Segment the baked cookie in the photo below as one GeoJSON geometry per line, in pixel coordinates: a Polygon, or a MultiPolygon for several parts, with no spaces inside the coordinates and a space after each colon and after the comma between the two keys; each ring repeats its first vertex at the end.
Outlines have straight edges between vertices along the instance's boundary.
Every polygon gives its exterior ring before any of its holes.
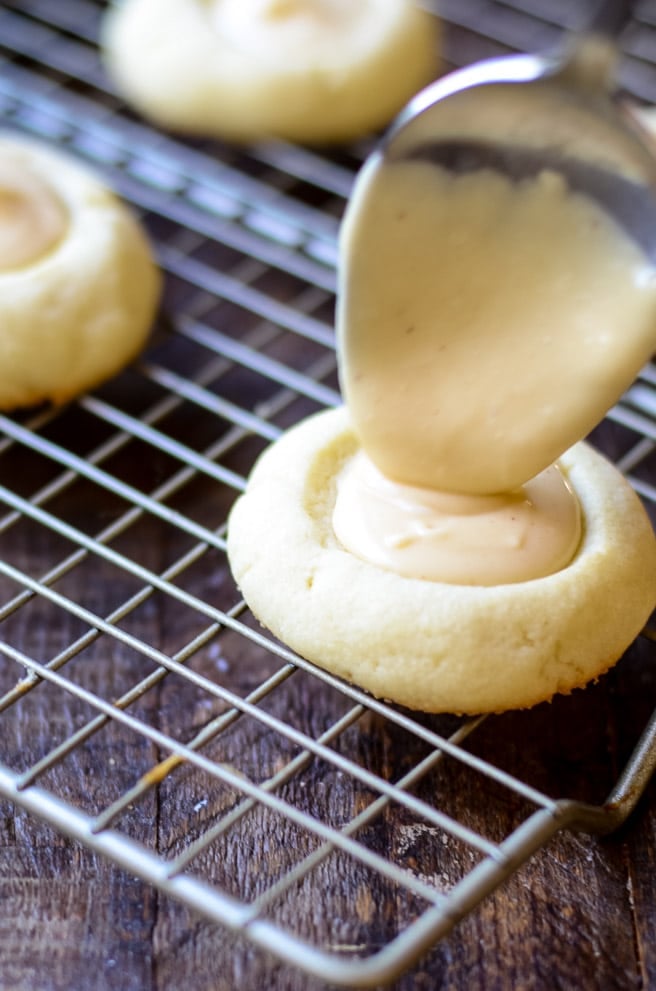
{"type": "Polygon", "coordinates": [[[115,196],[102,183],[73,160],[34,141],[6,135],[0,138],[0,408],[8,410],[49,401],[60,403],[112,376],[141,350],[149,331],[159,296],[160,277],[141,228],[115,196]]]}
{"type": "Polygon", "coordinates": [[[565,453],[559,462],[580,501],[584,536],[570,565],[547,577],[492,587],[453,585],[404,577],[365,562],[341,548],[331,528],[337,476],[358,448],[345,408],[315,415],[288,432],[262,455],[251,475],[246,493],[238,499],[229,518],[228,553],[233,573],[251,609],[265,626],[302,656],[380,697],[423,711],[477,713],[530,706],[583,685],[608,670],[640,632],[656,601],[656,543],[650,522],[636,494],[614,466],[583,442],[565,453]]]}
{"type": "Polygon", "coordinates": [[[165,128],[246,142],[271,137],[306,143],[343,142],[383,127],[415,92],[435,76],[437,19],[408,0],[163,0],[125,0],[106,15],[101,40],[106,66],[119,92],[143,114],[165,128]]]}

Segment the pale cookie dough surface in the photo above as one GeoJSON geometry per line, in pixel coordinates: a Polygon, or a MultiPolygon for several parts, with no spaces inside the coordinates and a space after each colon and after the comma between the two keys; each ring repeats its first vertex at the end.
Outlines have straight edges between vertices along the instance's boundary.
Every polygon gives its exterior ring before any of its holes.
{"type": "Polygon", "coordinates": [[[358,447],[344,409],[318,414],[290,431],[264,453],[252,472],[246,493],[237,500],[229,520],[228,551],[233,574],[253,612],[279,639],[306,658],[378,696],[423,711],[473,713],[527,707],[578,687],[597,677],[615,663],[643,627],[656,601],[656,540],[640,500],[616,469],[585,443],[576,444],[560,461],[582,504],[584,535],[575,559],[560,572],[542,579],[493,587],[454,586],[402,577],[365,563],[341,548],[333,534],[331,521],[336,475],[358,447]]]}
{"type": "Polygon", "coordinates": [[[0,137],[0,160],[6,156],[50,186],[63,206],[65,221],[61,236],[47,252],[31,263],[0,271],[0,408],[11,409],[51,401],[59,404],[115,374],[141,350],[148,335],[159,297],[160,277],[141,227],[115,196],[98,179],[73,160],[34,141],[7,135],[0,137]]]}
{"type": "Polygon", "coordinates": [[[415,92],[433,79],[436,66],[436,18],[415,6],[412,0],[155,0],[126,0],[107,13],[101,41],[107,68],[119,92],[143,114],[166,128],[247,142],[272,136],[308,144],[347,141],[385,126],[415,92]]]}

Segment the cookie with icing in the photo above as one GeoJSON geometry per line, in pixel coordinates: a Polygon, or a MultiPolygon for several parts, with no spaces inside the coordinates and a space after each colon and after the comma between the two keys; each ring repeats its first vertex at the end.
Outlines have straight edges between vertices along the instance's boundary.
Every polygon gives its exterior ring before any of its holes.
{"type": "Polygon", "coordinates": [[[435,75],[438,20],[409,0],[251,0],[125,0],[106,14],[101,41],[106,67],[120,94],[147,118],[168,129],[246,142],[273,137],[303,143],[344,142],[384,127],[414,93],[435,75]]]}
{"type": "Polygon", "coordinates": [[[35,141],[4,135],[0,141],[0,409],[15,409],[49,401],[59,404],[113,376],[141,350],[149,333],[159,296],[160,276],[141,226],[104,183],[76,161],[35,141]]]}
{"type": "Polygon", "coordinates": [[[656,544],[651,524],[637,495],[615,467],[583,441],[565,453],[559,462],[581,504],[582,540],[570,564],[543,578],[493,586],[456,585],[407,577],[368,563],[346,550],[336,538],[332,523],[338,476],[359,448],[345,408],[315,415],[286,433],[261,456],[229,518],[228,551],[233,574],[249,606],[266,628],[303,657],[382,698],[424,711],[474,713],[529,707],[592,681],[614,664],[642,629],[656,601],[656,544]]]}

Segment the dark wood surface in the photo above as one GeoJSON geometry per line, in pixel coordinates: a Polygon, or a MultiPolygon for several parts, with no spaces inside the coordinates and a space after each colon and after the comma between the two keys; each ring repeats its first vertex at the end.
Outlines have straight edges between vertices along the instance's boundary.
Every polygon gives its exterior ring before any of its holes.
{"type": "MultiPolygon", "coordinates": [[[[198,989],[202,991],[277,989],[317,991],[330,985],[284,965],[61,836],[6,802],[0,808],[0,988],[17,991],[198,989]]],[[[619,834],[605,839],[561,834],[392,986],[399,989],[579,988],[628,989],[656,987],[656,788],[652,782],[635,815],[619,834]]],[[[653,644],[641,639],[611,674],[587,690],[534,710],[490,719],[473,738],[472,748],[489,760],[553,795],[603,801],[656,700],[653,644]]],[[[413,910],[387,883],[351,864],[326,864],[284,901],[279,918],[292,926],[304,919],[304,932],[326,946],[355,940],[362,953],[373,953],[392,937],[397,921],[413,910]]],[[[153,766],[158,756],[150,742],[122,732],[100,733],[45,776],[41,783],[87,810],[101,808],[153,766]]],[[[308,839],[291,825],[264,813],[250,816],[209,853],[202,867],[229,892],[250,899],[275,869],[296,858],[308,839]]],[[[235,797],[183,770],[149,792],[119,826],[170,857],[197,827],[198,795],[204,796],[200,813],[206,823],[230,806],[235,797]]],[[[386,856],[393,850],[407,867],[439,884],[451,882],[470,867],[468,850],[392,806],[367,830],[366,843],[386,856]]],[[[79,704],[42,686],[1,718],[3,760],[24,769],[84,720],[79,704]]],[[[417,793],[431,802],[436,796],[459,820],[498,840],[517,824],[518,802],[484,779],[451,764],[421,781],[417,793]]],[[[387,779],[396,780],[424,754],[419,743],[384,719],[368,714],[344,735],[341,750],[387,779]]],[[[347,821],[372,798],[370,793],[315,761],[286,793],[332,824],[347,821]]],[[[315,736],[345,707],[338,695],[302,673],[293,675],[271,699],[268,709],[315,736]]],[[[183,739],[209,718],[201,698],[178,681],[166,680],[139,703],[144,718],[183,739]]],[[[241,719],[222,743],[222,758],[257,778],[291,756],[293,748],[251,721],[241,719]]],[[[5,625],[6,638],[26,652],[47,659],[80,632],[73,621],[67,630],[37,603],[21,608],[5,625]]],[[[140,659],[119,645],[100,639],[85,655],[81,683],[107,697],[117,694],[142,674],[140,659]]],[[[276,665],[226,633],[221,648],[223,683],[244,695],[276,665]]],[[[190,634],[181,615],[154,602],[131,627],[146,640],[174,646],[190,634]]],[[[16,526],[3,535],[3,554],[34,572],[42,552],[31,530],[16,526]]],[[[102,616],[131,590],[97,563],[92,598],[102,616]]],[[[67,591],[73,599],[89,602],[88,576],[82,567],[69,575],[67,591]]],[[[163,552],[155,529],[140,556],[146,565],[159,566],[163,552]]],[[[216,562],[209,558],[195,581],[216,585],[216,562]]],[[[200,656],[198,670],[209,673],[217,652],[209,650],[200,656]]],[[[10,688],[17,671],[5,661],[1,687],[10,688]]],[[[427,726],[443,726],[436,717],[421,717],[427,726]]]]}
{"type": "MultiPolygon", "coordinates": [[[[330,981],[309,977],[211,923],[5,801],[0,804],[0,991],[326,991],[330,981]]],[[[482,905],[390,986],[401,991],[517,989],[627,991],[656,988],[656,782],[652,782],[631,820],[618,834],[601,839],[580,834],[559,834],[482,905]]],[[[603,802],[656,703],[656,650],[642,638],[599,684],[531,711],[491,718],[473,736],[470,747],[488,760],[552,795],[603,802]]],[[[328,859],[277,906],[276,920],[326,947],[355,946],[365,955],[377,952],[419,908],[406,894],[345,857],[328,859]]],[[[307,834],[276,815],[257,808],[203,854],[198,867],[226,892],[248,901],[312,846],[307,834]]],[[[126,811],[116,827],[168,858],[237,802],[235,791],[183,766],[126,811]]],[[[43,786],[90,813],[103,809],[164,757],[150,741],[120,727],[106,727],[42,777],[43,786]]],[[[471,851],[392,804],[360,837],[373,850],[440,886],[452,884],[472,867],[471,851]]],[[[51,686],[40,686],[0,716],[0,761],[17,770],[25,770],[92,716],[86,706],[51,686]]],[[[493,839],[503,839],[525,813],[516,797],[450,761],[421,780],[416,794],[493,839]]],[[[425,746],[392,723],[369,712],[343,735],[336,748],[387,780],[396,781],[425,755],[425,746]]],[[[347,822],[373,799],[369,790],[315,759],[283,789],[286,799],[334,826],[347,822]]],[[[28,655],[47,662],[89,629],[67,612],[36,597],[11,614],[0,626],[0,637],[28,655]]],[[[180,740],[188,740],[223,707],[171,675],[151,689],[133,709],[143,720],[180,740]]],[[[134,651],[108,637],[99,637],[67,666],[71,678],[106,699],[114,699],[154,668],[134,651]]],[[[266,709],[315,738],[348,708],[346,699],[299,671],[267,698],[266,709]]],[[[193,668],[244,696],[280,665],[276,659],[225,632],[195,654],[193,668]]],[[[259,782],[298,752],[287,740],[242,717],[216,743],[209,753],[259,782]]],[[[202,618],[161,595],[152,595],[130,617],[126,627],[145,641],[173,653],[203,630],[202,618]]],[[[119,570],[97,559],[80,563],[56,587],[104,617],[139,587],[119,570]]],[[[38,577],[70,550],[66,542],[39,526],[20,522],[0,531],[0,556],[28,574],[38,577]]],[[[159,573],[185,550],[185,541],[171,528],[143,519],[116,543],[125,554],[159,573]]],[[[77,482],[50,508],[90,534],[102,530],[123,507],[90,485],[77,482]]],[[[224,608],[236,595],[220,552],[207,552],[180,581],[197,595],[224,608]]],[[[0,482],[28,496],[54,476],[46,461],[17,448],[0,454],[0,482]]],[[[171,464],[134,444],[109,467],[148,492],[171,472],[171,464]]],[[[234,493],[195,483],[173,504],[209,527],[219,524],[234,493]]],[[[82,411],[72,409],[47,434],[84,454],[102,439],[82,411]]],[[[213,441],[216,419],[184,422],[181,413],[169,432],[202,446],[213,441]]],[[[462,61],[498,52],[486,43],[483,33],[449,33],[462,61]]],[[[10,690],[23,671],[7,658],[0,661],[0,693],[10,690]]],[[[611,429],[598,438],[614,457],[626,450],[626,438],[611,429]]],[[[244,381],[255,377],[236,372],[230,397],[243,404],[244,381]]],[[[16,584],[0,580],[0,605],[17,594],[16,584]]],[[[254,452],[244,450],[229,466],[241,470],[254,452]]],[[[418,717],[427,726],[442,731],[445,720],[418,717]]]]}

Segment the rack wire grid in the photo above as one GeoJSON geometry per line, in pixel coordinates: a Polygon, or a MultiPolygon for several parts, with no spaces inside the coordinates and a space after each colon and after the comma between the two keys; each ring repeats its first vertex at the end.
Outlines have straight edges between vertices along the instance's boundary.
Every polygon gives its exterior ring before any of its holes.
{"type": "MultiPolygon", "coordinates": [[[[95,42],[102,5],[90,0],[27,0],[0,6],[0,113],[3,125],[67,148],[100,171],[143,218],[166,276],[165,300],[150,346],[139,362],[107,385],[65,407],[0,418],[2,665],[0,672],[1,796],[199,912],[310,973],[349,987],[386,983],[401,973],[561,828],[610,829],[627,815],[654,765],[656,717],[649,717],[635,752],[606,804],[554,797],[488,759],[474,742],[494,720],[420,716],[381,702],[307,664],[261,630],[240,600],[225,559],[225,520],[256,456],[288,426],[309,412],[339,403],[333,325],[337,225],[356,170],[369,147],[366,143],[329,155],[271,142],[244,151],[215,142],[183,141],[149,128],[114,96],[100,65],[95,42]],[[397,907],[375,952],[363,956],[361,927],[348,894],[353,881],[395,893],[397,907]],[[472,808],[480,790],[512,811],[504,835],[487,835],[484,813],[454,814],[454,768],[470,782],[472,808]],[[398,844],[394,850],[372,839],[392,809],[423,841],[432,872],[398,844]],[[318,946],[310,922],[293,910],[301,891],[313,885],[325,893],[315,907],[332,939],[318,946]],[[392,775],[359,746],[387,735],[406,757],[392,775]],[[235,851],[247,842],[256,871],[235,871],[235,851]],[[450,870],[438,871],[446,852],[450,870]]],[[[446,67],[500,52],[548,47],[587,12],[583,4],[446,0],[440,6],[446,67]]],[[[608,419],[613,454],[651,509],[656,497],[647,469],[656,439],[656,368],[650,365],[608,419]]],[[[656,2],[637,4],[622,34],[624,86],[637,100],[656,102],[656,2]]],[[[647,634],[636,648],[654,654],[647,634]]]]}

